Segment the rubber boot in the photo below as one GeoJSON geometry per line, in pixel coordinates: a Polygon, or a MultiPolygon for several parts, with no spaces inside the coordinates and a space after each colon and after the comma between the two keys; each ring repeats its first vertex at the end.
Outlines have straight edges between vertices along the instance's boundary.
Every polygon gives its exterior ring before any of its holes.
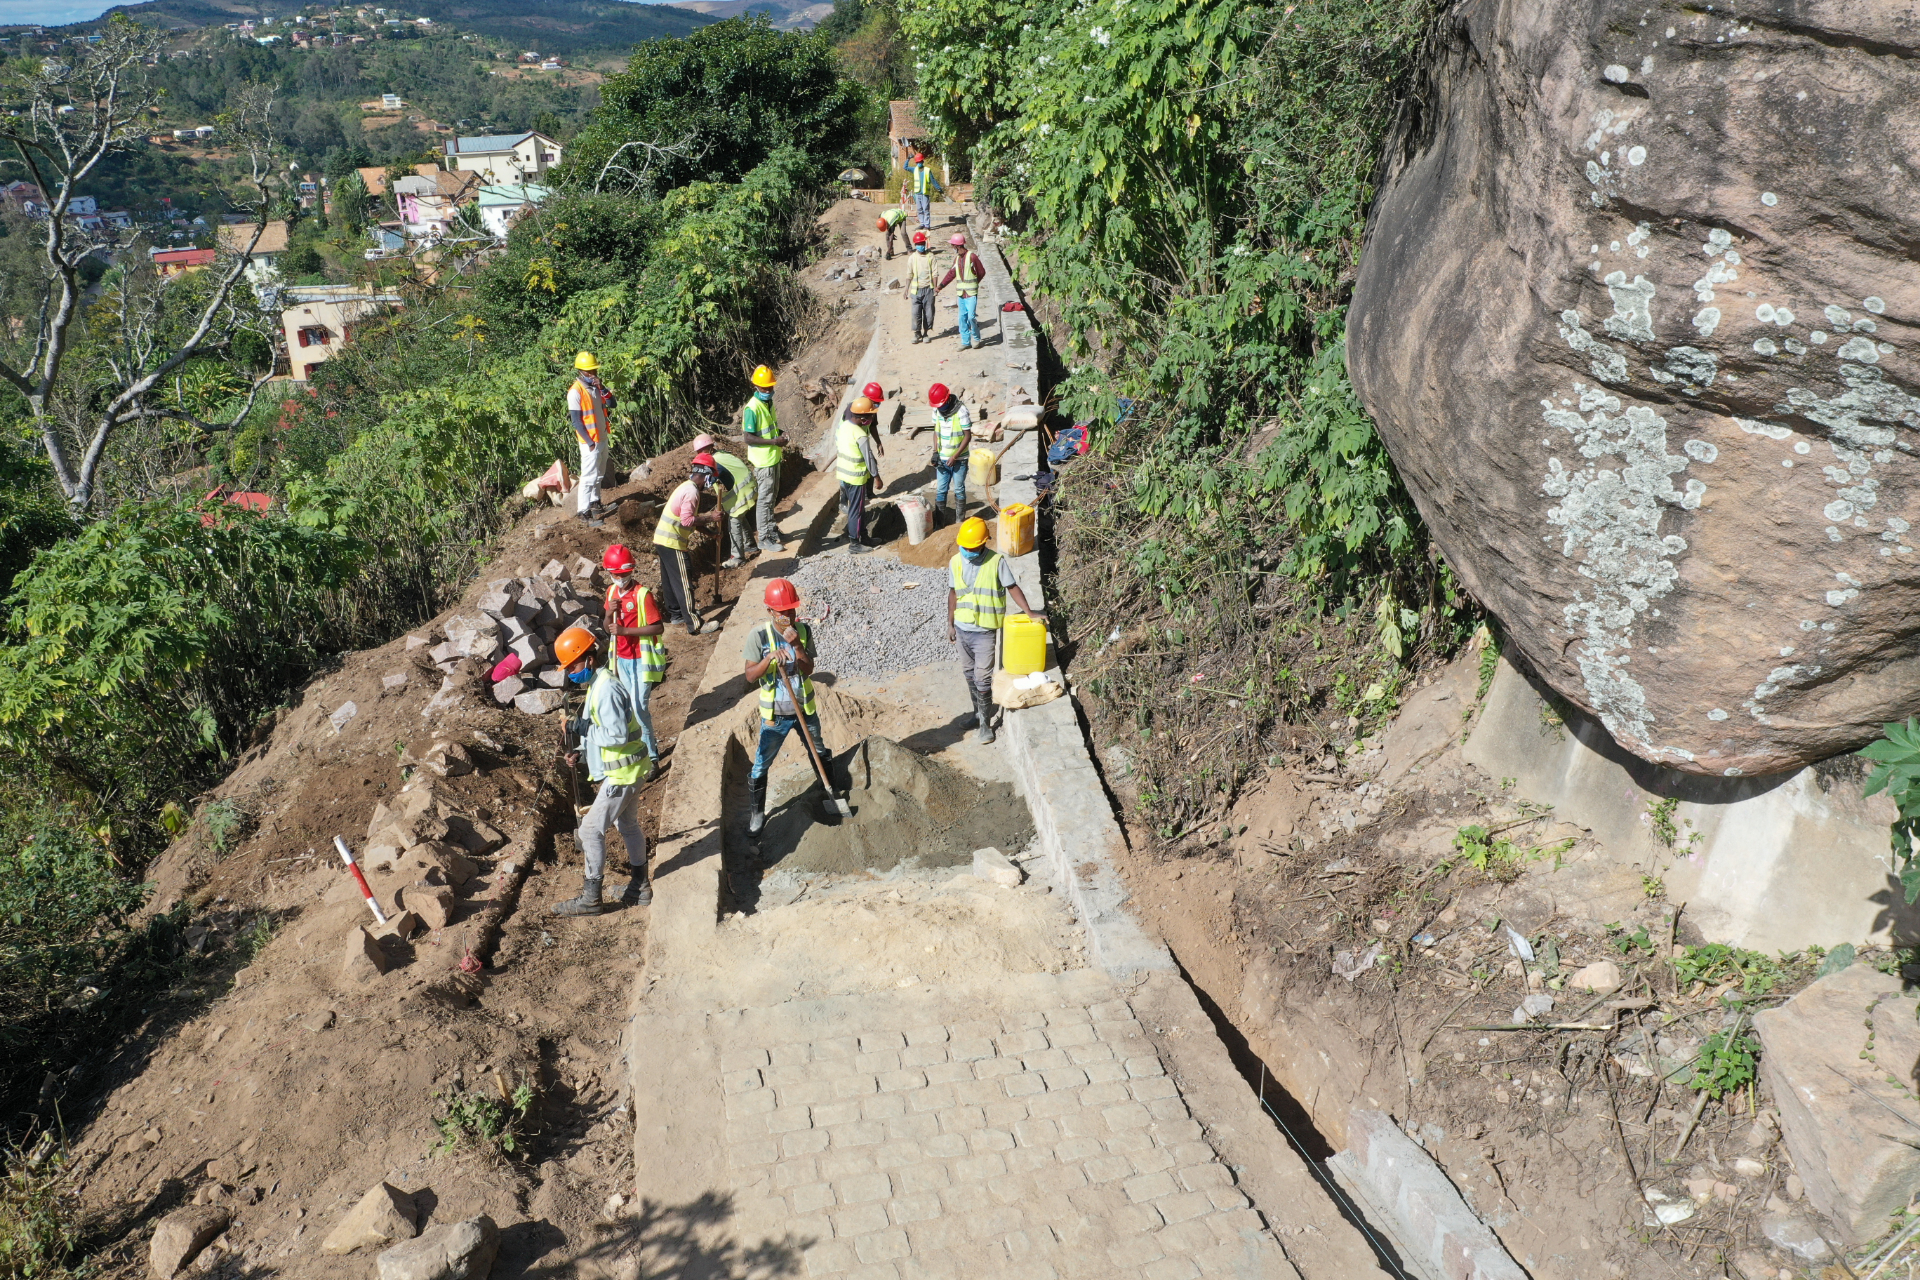
{"type": "Polygon", "coordinates": [[[629,865],[628,871],[631,878],[622,899],[623,903],[628,906],[643,906],[652,904],[653,894],[646,868],[629,865]]]}
{"type": "Polygon", "coordinates": [[[596,916],[604,913],[607,908],[602,901],[602,879],[589,877],[583,880],[583,888],[579,897],[558,904],[551,908],[551,914],[562,916],[596,916]]]}
{"type": "Polygon", "coordinates": [[[978,724],[978,741],[983,744],[991,744],[997,739],[992,723],[992,718],[994,707],[991,693],[975,689],[973,694],[978,724]]]}
{"type": "Polygon", "coordinates": [[[759,835],[765,824],[765,811],[766,783],[764,779],[757,782],[750,780],[748,786],[750,815],[748,829],[750,835],[759,835]]]}

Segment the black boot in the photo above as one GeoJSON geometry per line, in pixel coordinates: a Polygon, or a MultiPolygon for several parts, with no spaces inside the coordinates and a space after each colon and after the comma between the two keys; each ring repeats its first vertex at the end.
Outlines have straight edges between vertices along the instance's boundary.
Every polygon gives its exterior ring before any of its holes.
{"type": "Polygon", "coordinates": [[[602,882],[601,878],[589,877],[583,880],[583,888],[579,897],[560,903],[551,908],[551,914],[562,916],[596,916],[605,912],[606,907],[602,900],[602,882]]]}
{"type": "Polygon", "coordinates": [[[624,906],[649,906],[653,900],[653,894],[645,866],[629,866],[628,870],[631,878],[622,899],[624,906]]]}
{"type": "Polygon", "coordinates": [[[992,744],[996,739],[992,719],[994,708],[991,692],[982,692],[975,689],[974,698],[978,728],[978,741],[983,744],[992,744]]]}
{"type": "Polygon", "coordinates": [[[750,835],[759,835],[765,824],[765,810],[766,784],[764,779],[756,782],[750,780],[748,785],[750,814],[748,830],[750,835]]]}

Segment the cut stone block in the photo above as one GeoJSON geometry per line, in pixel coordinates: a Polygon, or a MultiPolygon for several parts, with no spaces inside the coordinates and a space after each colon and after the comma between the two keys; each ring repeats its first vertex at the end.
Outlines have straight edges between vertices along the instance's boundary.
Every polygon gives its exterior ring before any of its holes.
{"type": "Polygon", "coordinates": [[[428,886],[414,885],[402,888],[397,896],[408,911],[416,915],[430,929],[443,929],[449,924],[456,909],[457,898],[449,886],[428,886]]]}
{"type": "Polygon", "coordinates": [[[514,705],[518,710],[531,715],[543,715],[560,709],[564,701],[563,695],[559,690],[543,688],[522,693],[514,699],[514,705]]]}
{"type": "Polygon", "coordinates": [[[539,576],[553,582],[560,582],[568,580],[570,574],[567,568],[558,558],[549,561],[539,572],[539,576]]]}
{"type": "Polygon", "coordinates": [[[355,926],[348,935],[342,956],[341,971],[344,977],[353,982],[366,982],[385,974],[389,963],[387,955],[376,939],[363,926],[355,926]]]}
{"type": "Polygon", "coordinates": [[[1024,878],[1024,873],[998,849],[993,847],[984,847],[973,852],[973,872],[975,876],[1006,887],[1017,887],[1024,878]]]}
{"type": "Polygon", "coordinates": [[[493,698],[502,706],[511,705],[527,686],[520,677],[511,677],[495,683],[492,687],[493,698]]]}
{"type": "Polygon", "coordinates": [[[516,601],[515,597],[503,591],[489,591],[481,595],[476,601],[476,607],[486,614],[497,619],[509,614],[516,601]]]}
{"type": "Polygon", "coordinates": [[[396,693],[405,688],[409,681],[409,673],[402,671],[386,674],[382,679],[383,691],[390,693],[396,693]]]}
{"type": "Polygon", "coordinates": [[[566,676],[565,670],[557,666],[552,666],[539,673],[537,679],[545,686],[552,689],[563,689],[566,676]]]}

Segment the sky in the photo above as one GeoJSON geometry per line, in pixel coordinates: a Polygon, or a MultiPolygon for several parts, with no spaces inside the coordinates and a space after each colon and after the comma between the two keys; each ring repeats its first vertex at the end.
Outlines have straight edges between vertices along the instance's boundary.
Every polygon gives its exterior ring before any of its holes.
{"type": "MultiPolygon", "coordinates": [[[[32,23],[60,25],[89,20],[98,17],[108,9],[128,0],[94,0],[90,3],[63,3],[58,0],[0,0],[0,25],[32,23]]],[[[297,0],[289,0],[286,9],[296,8],[297,0]]],[[[644,4],[660,0],[639,0],[644,4]]]]}

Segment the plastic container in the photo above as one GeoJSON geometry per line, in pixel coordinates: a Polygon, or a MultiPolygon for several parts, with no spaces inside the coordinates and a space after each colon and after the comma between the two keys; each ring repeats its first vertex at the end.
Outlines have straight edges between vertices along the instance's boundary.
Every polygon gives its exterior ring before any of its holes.
{"type": "Polygon", "coordinates": [[[997,524],[997,539],[996,550],[1002,555],[1015,557],[1029,554],[1034,548],[1036,524],[1035,508],[1023,503],[1014,503],[1000,509],[997,524]]]}
{"type": "Polygon", "coordinates": [[[1047,630],[1045,624],[1018,613],[1009,613],[1005,619],[1002,643],[1002,668],[1011,675],[1019,676],[1044,671],[1047,666],[1047,630]]]}
{"type": "Polygon", "coordinates": [[[969,468],[967,482],[970,490],[981,491],[997,482],[997,461],[994,451],[986,448],[974,448],[969,455],[969,468]]]}
{"type": "Polygon", "coordinates": [[[904,518],[908,543],[912,545],[919,545],[924,541],[930,530],[930,504],[923,494],[911,493],[899,497],[897,504],[904,518]]]}

